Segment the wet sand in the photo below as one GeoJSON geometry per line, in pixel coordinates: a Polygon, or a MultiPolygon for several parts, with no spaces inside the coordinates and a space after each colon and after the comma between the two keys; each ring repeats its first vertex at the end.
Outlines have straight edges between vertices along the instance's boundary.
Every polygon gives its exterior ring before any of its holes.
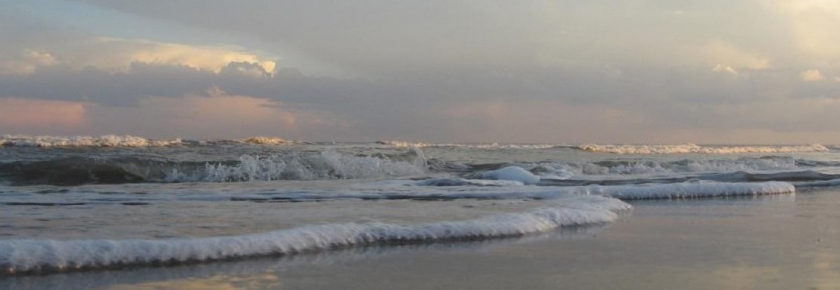
{"type": "Polygon", "coordinates": [[[615,223],[602,228],[586,228],[523,238],[467,243],[355,249],[328,253],[268,258],[163,268],[147,268],[37,276],[0,278],[0,289],[840,289],[840,191],[814,191],[789,195],[754,198],[632,202],[635,209],[615,223]]]}

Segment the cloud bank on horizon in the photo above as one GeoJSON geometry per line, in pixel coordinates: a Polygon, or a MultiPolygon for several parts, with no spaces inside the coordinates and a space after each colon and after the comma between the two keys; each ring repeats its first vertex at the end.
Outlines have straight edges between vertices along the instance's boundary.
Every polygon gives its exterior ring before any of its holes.
{"type": "Polygon", "coordinates": [[[251,1],[244,3],[218,0],[162,2],[117,0],[37,1],[0,0],[0,133],[72,135],[129,134],[149,137],[228,138],[268,135],[300,140],[361,141],[388,139],[434,142],[770,143],[840,143],[840,40],[834,30],[840,26],[840,2],[819,0],[667,1],[645,0],[596,1],[544,0],[506,1],[499,0],[409,1],[358,0],[354,1],[251,1]]]}

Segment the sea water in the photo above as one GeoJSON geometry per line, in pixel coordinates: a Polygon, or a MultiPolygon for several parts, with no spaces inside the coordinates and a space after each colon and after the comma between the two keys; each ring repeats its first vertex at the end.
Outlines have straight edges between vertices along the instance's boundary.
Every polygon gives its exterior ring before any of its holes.
{"type": "Polygon", "coordinates": [[[437,144],[384,141],[365,143],[299,142],[263,137],[234,140],[157,140],[131,136],[71,137],[5,135],[0,138],[0,276],[60,273],[87,270],[148,267],[313,253],[328,254],[354,249],[491,241],[511,237],[532,237],[569,229],[599,228],[633,211],[628,201],[643,199],[699,199],[770,195],[793,196],[797,191],[840,186],[840,148],[822,145],[766,146],[543,144],[437,144]]]}

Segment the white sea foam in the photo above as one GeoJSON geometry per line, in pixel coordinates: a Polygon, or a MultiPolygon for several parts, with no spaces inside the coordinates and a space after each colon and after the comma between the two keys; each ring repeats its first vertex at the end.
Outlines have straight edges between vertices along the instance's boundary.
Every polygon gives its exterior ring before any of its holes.
{"type": "MultiPolygon", "coordinates": [[[[348,189],[341,192],[314,192],[310,193],[297,191],[290,193],[278,192],[277,195],[289,200],[301,201],[314,200],[320,201],[331,200],[354,199],[374,200],[417,199],[421,200],[432,199],[438,200],[455,199],[527,199],[548,200],[561,199],[571,195],[600,195],[630,200],[639,199],[666,199],[772,195],[777,194],[792,194],[796,191],[792,183],[775,181],[763,182],[731,182],[697,181],[674,183],[657,183],[626,185],[550,186],[526,186],[516,181],[495,181],[491,184],[483,184],[478,180],[454,178],[444,178],[418,181],[390,181],[386,183],[380,182],[373,184],[377,190],[355,189],[348,189]],[[421,185],[424,189],[415,189],[421,185]]],[[[259,198],[270,198],[263,193],[259,198]]]]}
{"type": "Polygon", "coordinates": [[[452,147],[459,148],[482,149],[545,149],[568,146],[569,145],[551,144],[505,144],[495,143],[475,144],[453,143],[435,143],[413,142],[390,140],[378,141],[377,143],[403,148],[410,147],[424,148],[425,147],[452,147]]]}
{"type": "Polygon", "coordinates": [[[417,243],[464,240],[475,240],[526,235],[549,231],[562,227],[577,226],[613,222],[617,217],[616,211],[631,209],[630,205],[614,199],[594,196],[577,196],[543,207],[519,213],[498,214],[472,220],[440,222],[415,225],[403,225],[374,222],[370,223],[350,223],[309,226],[258,234],[222,237],[161,240],[91,240],[69,241],[47,240],[0,240],[0,267],[6,270],[4,274],[33,271],[59,271],[71,269],[105,268],[109,267],[221,260],[243,257],[271,255],[283,255],[365,245],[417,243]]]}
{"type": "Polygon", "coordinates": [[[279,137],[257,136],[253,137],[251,137],[243,140],[243,142],[248,143],[264,145],[280,145],[288,143],[287,141],[279,137]]]}
{"type": "Polygon", "coordinates": [[[611,145],[585,144],[578,147],[586,151],[621,154],[682,154],[689,153],[712,154],[732,154],[755,153],[782,153],[805,152],[825,152],[830,150],[826,147],[819,144],[791,146],[702,146],[694,144],[666,145],[611,145]]]}
{"type": "Polygon", "coordinates": [[[602,162],[592,163],[556,162],[522,165],[526,168],[532,167],[531,171],[540,173],[537,175],[557,175],[562,179],[575,175],[617,175],[650,174],[689,173],[724,172],[746,171],[791,170],[800,169],[795,158],[750,158],[707,160],[656,161],[651,160],[641,161],[613,162],[602,162]]]}
{"type": "Polygon", "coordinates": [[[476,179],[454,178],[441,178],[437,179],[430,179],[421,181],[416,184],[422,186],[500,186],[520,186],[524,185],[522,182],[513,180],[490,180],[476,179]]]}
{"type": "Polygon", "coordinates": [[[562,164],[556,168],[554,166],[546,164],[536,164],[538,165],[528,166],[530,167],[529,171],[537,176],[542,180],[566,180],[570,178],[576,174],[572,173],[565,164],[562,164]]]}
{"type": "Polygon", "coordinates": [[[409,153],[406,160],[393,160],[386,158],[348,155],[329,150],[309,155],[294,154],[272,155],[265,157],[242,155],[237,164],[230,165],[222,164],[206,164],[205,169],[199,172],[187,173],[174,170],[167,175],[166,180],[171,182],[194,181],[228,182],[235,181],[303,180],[373,178],[417,175],[425,173],[425,158],[419,149],[412,149],[409,153]]]}
{"type": "Polygon", "coordinates": [[[486,179],[495,180],[507,180],[516,181],[520,182],[524,184],[535,184],[540,181],[540,177],[537,176],[526,170],[521,167],[515,166],[509,166],[496,170],[486,172],[482,174],[482,178],[486,179]]]}
{"type": "Polygon", "coordinates": [[[618,198],[624,200],[649,199],[705,198],[710,197],[743,196],[750,196],[780,194],[791,194],[795,193],[795,188],[792,184],[785,182],[770,181],[772,182],[737,183],[715,182],[693,182],[662,184],[649,184],[622,186],[593,186],[579,187],[578,193],[603,195],[618,198]]]}
{"type": "Polygon", "coordinates": [[[17,135],[4,135],[0,137],[0,145],[5,146],[55,147],[157,147],[174,145],[178,145],[182,143],[181,139],[162,140],[150,139],[127,135],[105,135],[97,137],[91,136],[73,136],[69,137],[55,136],[39,136],[17,135]]]}

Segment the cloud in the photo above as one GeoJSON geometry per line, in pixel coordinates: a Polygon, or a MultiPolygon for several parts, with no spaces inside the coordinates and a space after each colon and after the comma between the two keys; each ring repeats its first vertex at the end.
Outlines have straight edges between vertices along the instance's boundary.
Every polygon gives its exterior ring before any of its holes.
{"type": "Polygon", "coordinates": [[[147,136],[221,138],[247,137],[259,135],[286,136],[293,134],[297,129],[299,118],[309,118],[306,112],[299,113],[289,109],[281,102],[264,98],[228,94],[217,87],[212,87],[203,95],[189,94],[177,98],[152,96],[139,99],[135,106],[123,107],[96,106],[91,108],[89,117],[95,126],[91,128],[99,133],[126,132],[147,136]]]}
{"type": "Polygon", "coordinates": [[[820,81],[825,79],[825,77],[819,70],[815,69],[811,69],[800,72],[800,78],[804,81],[812,82],[816,81],[820,81]]]}
{"type": "Polygon", "coordinates": [[[12,134],[59,134],[67,132],[75,132],[84,129],[88,124],[86,106],[90,104],[79,102],[16,98],[0,98],[0,127],[3,133],[12,134]]]}
{"type": "Polygon", "coordinates": [[[627,140],[624,142],[643,142],[647,134],[641,134],[648,130],[651,118],[637,112],[590,104],[571,104],[547,100],[496,100],[484,102],[470,102],[453,105],[445,108],[433,108],[426,112],[433,117],[441,120],[454,129],[467,142],[513,142],[519,139],[548,143],[563,140],[570,142],[607,142],[619,140],[627,140]]]}
{"type": "Polygon", "coordinates": [[[0,74],[9,74],[26,75],[34,73],[37,68],[43,66],[50,66],[57,63],[56,58],[52,55],[50,53],[27,49],[20,52],[17,56],[11,57],[5,57],[0,54],[0,74]]]}
{"type": "Polygon", "coordinates": [[[274,72],[276,61],[267,59],[240,47],[230,46],[201,46],[159,42],[147,40],[129,39],[100,38],[93,41],[92,45],[96,47],[93,52],[80,55],[73,55],[67,56],[69,61],[80,66],[92,66],[103,69],[126,70],[131,63],[138,62],[153,64],[181,65],[193,68],[212,71],[217,73],[233,62],[250,63],[268,72],[274,72]]]}
{"type": "Polygon", "coordinates": [[[261,76],[273,73],[277,65],[277,61],[235,46],[202,46],[160,42],[138,39],[92,38],[94,39],[77,39],[62,46],[54,45],[48,49],[40,50],[24,49],[12,56],[0,57],[0,73],[25,75],[34,73],[38,68],[47,68],[53,66],[61,66],[78,70],[90,68],[116,73],[129,71],[134,63],[181,66],[218,73],[232,64],[245,64],[250,67],[246,70],[243,66],[241,72],[253,76],[261,76]],[[262,74],[255,74],[254,70],[260,70],[262,74]]]}
{"type": "Polygon", "coordinates": [[[788,20],[795,35],[795,43],[799,53],[803,54],[801,60],[814,64],[826,63],[826,61],[836,63],[840,62],[840,40],[836,36],[836,27],[840,27],[840,2],[828,0],[800,0],[796,1],[776,0],[774,3],[782,16],[788,20]]]}
{"type": "Polygon", "coordinates": [[[727,67],[744,68],[756,70],[759,69],[765,69],[770,67],[770,62],[767,58],[763,57],[756,53],[747,52],[731,44],[717,41],[711,43],[698,48],[699,50],[695,55],[702,55],[704,63],[723,64],[727,67]]]}
{"type": "Polygon", "coordinates": [[[722,66],[721,64],[717,64],[716,66],[712,68],[713,71],[718,72],[725,72],[733,75],[737,75],[739,74],[737,70],[736,70],[730,66],[722,66]]]}
{"type": "MultiPolygon", "coordinates": [[[[168,21],[208,31],[228,33],[239,37],[260,40],[267,49],[293,48],[323,62],[375,77],[388,76],[396,71],[459,70],[489,65],[500,67],[545,66],[573,63],[594,63],[623,68],[644,66],[657,67],[689,66],[712,67],[719,64],[737,69],[763,69],[793,65],[802,60],[801,39],[810,38],[830,43],[834,40],[832,28],[839,25],[805,24],[801,29],[797,23],[811,21],[804,11],[816,14],[823,5],[833,11],[830,1],[801,1],[817,8],[810,8],[805,4],[786,4],[800,1],[618,1],[614,2],[527,0],[514,3],[498,0],[483,1],[459,0],[446,2],[412,1],[365,1],[366,5],[351,3],[253,1],[246,5],[220,1],[204,1],[205,9],[195,12],[188,3],[171,3],[167,5],[142,5],[128,1],[84,0],[84,2],[151,19],[168,21]],[[820,31],[816,37],[806,37],[809,31],[820,31]],[[371,4],[377,6],[376,13],[370,11],[371,4]]],[[[818,63],[826,54],[809,56],[811,62],[818,63]]],[[[838,19],[833,12],[826,12],[819,18],[838,19]]]]}
{"type": "MultiPolygon", "coordinates": [[[[408,139],[421,141],[580,142],[748,142],[754,138],[775,143],[800,143],[804,140],[838,140],[823,124],[837,123],[832,114],[814,109],[840,109],[831,100],[840,99],[840,81],[811,81],[839,76],[830,47],[818,52],[805,47],[809,17],[820,18],[820,1],[789,4],[772,1],[542,1],[380,1],[329,3],[321,1],[253,1],[246,4],[207,0],[198,11],[185,1],[160,5],[127,1],[84,0],[98,7],[98,14],[115,13],[104,21],[122,29],[99,29],[87,24],[81,32],[66,17],[55,20],[44,17],[24,26],[11,17],[0,17],[0,35],[9,40],[0,49],[0,96],[84,103],[90,131],[97,133],[129,133],[149,136],[216,137],[231,138],[230,134],[270,135],[311,140],[349,140],[408,139]],[[287,51],[306,51],[305,56],[351,73],[319,74],[315,64],[287,51]],[[134,24],[113,20],[129,14],[134,24]]],[[[92,5],[62,2],[84,12],[92,5]]],[[[823,37],[824,44],[833,44],[833,38],[823,37]]],[[[24,13],[0,11],[5,16],[24,13]]]]}
{"type": "Polygon", "coordinates": [[[395,71],[419,71],[433,69],[461,69],[487,65],[503,67],[537,66],[571,62],[585,62],[619,66],[653,65],[657,66],[690,65],[713,66],[718,63],[735,67],[763,68],[773,61],[763,50],[784,40],[755,38],[754,31],[767,28],[766,23],[778,16],[752,2],[690,2],[675,4],[652,1],[583,2],[575,1],[524,0],[514,3],[498,0],[485,1],[463,0],[445,2],[415,1],[367,1],[368,6],[357,3],[328,3],[321,1],[288,2],[258,1],[243,5],[222,1],[204,1],[205,10],[192,12],[187,3],[171,3],[167,5],[141,5],[127,1],[86,0],[85,2],[148,18],[165,20],[211,31],[221,31],[264,41],[268,47],[290,47],[328,63],[375,76],[389,75],[395,71]],[[374,14],[370,11],[371,4],[377,8],[374,14]],[[218,21],[231,18],[237,21],[218,21]]]}
{"type": "Polygon", "coordinates": [[[653,69],[619,70],[611,67],[580,64],[572,67],[510,68],[487,67],[453,72],[395,73],[384,79],[345,79],[308,75],[296,69],[284,68],[271,75],[264,75],[261,68],[252,64],[233,62],[218,73],[183,66],[135,63],[125,72],[114,73],[93,68],[78,70],[59,66],[39,70],[30,75],[0,77],[0,94],[90,103],[86,107],[90,134],[131,134],[154,137],[226,138],[273,135],[289,139],[363,141],[389,139],[447,142],[656,142],[748,142],[753,137],[772,142],[802,143],[796,140],[816,140],[803,132],[833,140],[820,121],[836,122],[833,113],[815,113],[814,109],[829,108],[840,110],[834,103],[808,102],[808,98],[822,101],[839,98],[837,82],[803,82],[782,70],[745,70],[736,77],[709,69],[672,69],[665,72],[653,69]],[[781,116],[800,116],[795,118],[763,118],[772,112],[785,112],[781,116]]]}

